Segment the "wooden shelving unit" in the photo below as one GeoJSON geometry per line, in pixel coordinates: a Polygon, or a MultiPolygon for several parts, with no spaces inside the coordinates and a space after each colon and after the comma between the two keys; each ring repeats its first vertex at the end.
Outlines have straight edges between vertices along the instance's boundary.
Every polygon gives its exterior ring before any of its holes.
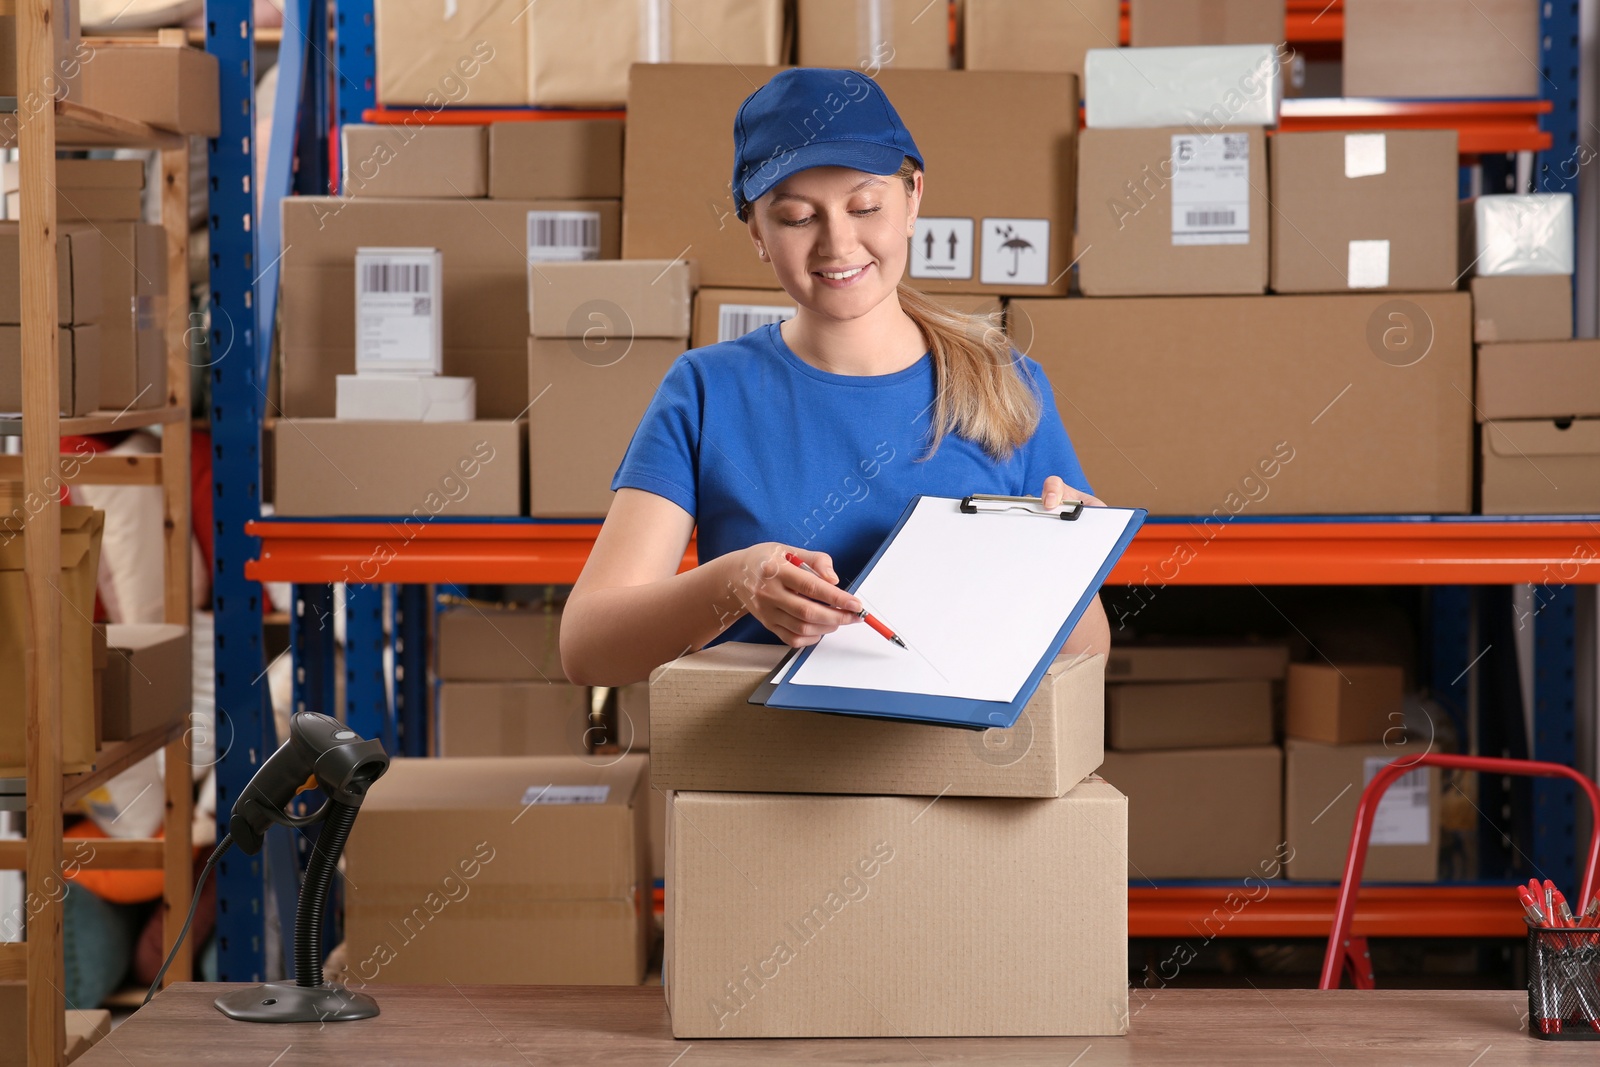
{"type": "MultiPolygon", "coordinates": [[[[23,711],[26,718],[26,841],[0,844],[0,869],[24,869],[28,907],[26,942],[0,944],[0,979],[27,982],[26,1062],[32,1067],[62,1065],[66,1047],[61,879],[64,858],[63,810],[105,780],[160,749],[167,753],[165,839],[96,843],[92,865],[109,868],[160,868],[164,871],[165,946],[169,951],[192,896],[192,778],[186,722],[103,748],[90,772],[64,776],[61,751],[60,544],[60,437],[160,425],[179,428],[164,434],[160,455],[85,467],[78,482],[160,485],[164,492],[164,619],[187,627],[190,622],[190,523],[189,362],[185,342],[187,323],[189,148],[187,137],[42,94],[19,93],[22,108],[0,117],[0,144],[20,149],[22,417],[0,420],[0,434],[22,436],[23,452],[0,461],[0,480],[20,481],[25,497],[46,502],[28,521],[23,541],[28,605],[23,711]],[[168,394],[158,408],[63,419],[58,412],[56,149],[114,146],[161,150],[161,216],[166,232],[169,301],[167,329],[168,394]]],[[[15,13],[18,87],[54,85],[54,29],[65,12],[51,0],[18,0],[15,13]]],[[[190,958],[181,952],[168,973],[169,982],[190,978],[190,958]]]]}

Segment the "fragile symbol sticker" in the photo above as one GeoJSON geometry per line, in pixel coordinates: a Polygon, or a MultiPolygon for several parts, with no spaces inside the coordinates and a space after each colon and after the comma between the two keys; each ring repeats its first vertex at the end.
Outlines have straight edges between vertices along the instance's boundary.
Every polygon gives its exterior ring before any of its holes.
{"type": "Polygon", "coordinates": [[[984,218],[982,230],[982,255],[980,281],[985,284],[1000,285],[1045,285],[1049,283],[1048,269],[1049,263],[1050,220],[1034,218],[984,218]]]}
{"type": "Polygon", "coordinates": [[[913,278],[943,278],[967,280],[972,279],[973,267],[974,222],[971,218],[941,217],[922,217],[917,220],[912,246],[910,273],[913,278]]]}

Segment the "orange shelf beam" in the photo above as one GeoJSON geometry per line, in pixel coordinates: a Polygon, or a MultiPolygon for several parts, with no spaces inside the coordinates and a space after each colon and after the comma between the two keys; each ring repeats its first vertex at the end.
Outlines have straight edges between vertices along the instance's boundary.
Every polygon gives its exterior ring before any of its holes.
{"type": "Polygon", "coordinates": [[[1552,110],[1552,102],[1543,100],[1401,101],[1348,98],[1326,99],[1289,99],[1281,103],[1278,131],[1350,131],[1392,129],[1455,129],[1459,134],[1458,151],[1463,155],[1549,150],[1553,142],[1550,134],[1539,128],[1539,116],[1552,110]]]}
{"type": "MultiPolygon", "coordinates": [[[[1204,522],[1200,520],[1147,523],[1110,576],[1110,583],[1154,588],[1163,585],[1270,585],[1600,583],[1600,519],[1589,520],[1369,521],[1204,522]]],[[[246,564],[246,576],[259,581],[332,582],[569,584],[577,579],[599,528],[599,524],[534,521],[406,523],[402,519],[322,522],[269,519],[249,524],[246,532],[262,539],[260,558],[246,564]]],[[[696,546],[692,541],[681,566],[695,566],[696,546]]]]}
{"type": "MultiPolygon", "coordinates": [[[[1129,934],[1136,937],[1210,940],[1217,937],[1327,938],[1332,925],[1337,886],[1304,886],[1258,881],[1220,886],[1129,887],[1129,934]]],[[[1358,898],[1352,932],[1356,936],[1385,937],[1526,937],[1526,927],[1510,886],[1417,885],[1364,887],[1358,898]]]]}

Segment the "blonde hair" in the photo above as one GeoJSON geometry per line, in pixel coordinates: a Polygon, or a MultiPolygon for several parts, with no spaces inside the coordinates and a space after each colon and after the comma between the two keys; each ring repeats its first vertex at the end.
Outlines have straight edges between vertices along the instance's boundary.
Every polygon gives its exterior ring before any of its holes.
{"type": "MultiPolygon", "coordinates": [[[[970,315],[956,311],[902,281],[896,290],[901,308],[922,332],[932,356],[935,372],[936,394],[931,421],[932,437],[924,459],[933,456],[945,435],[953,432],[974,442],[996,460],[1006,460],[1032,437],[1040,420],[1039,398],[1020,375],[1017,356],[1000,322],[1000,314],[970,315]]],[[[897,173],[911,193],[918,166],[909,156],[897,173]]]]}

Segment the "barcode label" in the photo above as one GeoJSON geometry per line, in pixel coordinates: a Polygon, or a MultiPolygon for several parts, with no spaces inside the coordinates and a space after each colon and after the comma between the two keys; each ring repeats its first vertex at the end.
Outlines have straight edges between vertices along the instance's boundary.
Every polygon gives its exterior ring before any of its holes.
{"type": "MultiPolygon", "coordinates": [[[[1419,767],[1405,773],[1390,786],[1374,814],[1370,841],[1374,845],[1428,845],[1432,839],[1432,794],[1429,768],[1419,767]]],[[[1363,786],[1380,770],[1391,761],[1391,756],[1365,758],[1363,786]]]]}
{"type": "Polygon", "coordinates": [[[369,293],[431,293],[431,263],[381,262],[368,262],[363,265],[362,290],[369,293]]]}
{"type": "Polygon", "coordinates": [[[1250,142],[1248,133],[1221,133],[1217,134],[1174,134],[1171,138],[1171,168],[1172,244],[1182,246],[1248,244],[1250,239],[1249,201],[1251,192],[1249,170],[1250,142]]]}
{"type": "Polygon", "coordinates": [[[355,256],[357,315],[356,359],[357,373],[438,373],[441,368],[442,331],[439,304],[442,262],[439,251],[429,248],[359,248],[355,256]]]}
{"type": "Polygon", "coordinates": [[[523,806],[544,805],[603,804],[608,800],[610,785],[552,785],[530,785],[525,791],[522,800],[523,806]]]}
{"type": "Polygon", "coordinates": [[[527,218],[527,258],[531,261],[572,261],[599,259],[601,236],[601,220],[599,212],[565,211],[529,211],[527,218]]]}
{"type": "Polygon", "coordinates": [[[798,314],[795,306],[776,306],[737,304],[722,304],[719,310],[717,340],[723,342],[734,340],[766,325],[786,321],[798,314]]]}

